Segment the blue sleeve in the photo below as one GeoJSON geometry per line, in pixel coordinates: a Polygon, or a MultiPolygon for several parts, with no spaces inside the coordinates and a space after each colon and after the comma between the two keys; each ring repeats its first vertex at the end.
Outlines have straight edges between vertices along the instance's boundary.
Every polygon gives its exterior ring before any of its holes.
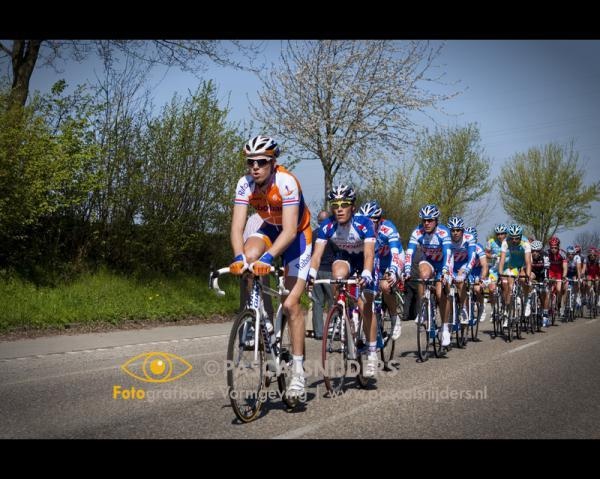
{"type": "Polygon", "coordinates": [[[318,232],[317,239],[322,240],[326,240],[330,238],[333,234],[334,230],[331,218],[328,218],[321,223],[318,228],[318,232]]]}
{"type": "Polygon", "coordinates": [[[445,226],[439,227],[444,232],[443,236],[438,235],[442,241],[442,259],[443,269],[445,269],[449,272],[451,272],[451,262],[453,255],[451,248],[451,236],[449,230],[445,226]]]}

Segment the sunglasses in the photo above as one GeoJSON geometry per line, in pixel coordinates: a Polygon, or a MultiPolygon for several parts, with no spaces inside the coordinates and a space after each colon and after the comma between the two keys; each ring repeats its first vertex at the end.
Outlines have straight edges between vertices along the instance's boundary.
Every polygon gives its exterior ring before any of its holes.
{"type": "Polygon", "coordinates": [[[255,163],[261,168],[265,166],[271,162],[271,160],[265,159],[247,159],[247,166],[249,167],[253,167],[255,163]]]}
{"type": "Polygon", "coordinates": [[[348,201],[334,201],[336,202],[331,202],[330,204],[333,209],[342,208],[347,208],[353,205],[353,203],[348,201]]]}
{"type": "Polygon", "coordinates": [[[455,229],[451,229],[451,231],[452,233],[457,232],[462,232],[463,230],[459,228],[453,228],[455,229]]]}

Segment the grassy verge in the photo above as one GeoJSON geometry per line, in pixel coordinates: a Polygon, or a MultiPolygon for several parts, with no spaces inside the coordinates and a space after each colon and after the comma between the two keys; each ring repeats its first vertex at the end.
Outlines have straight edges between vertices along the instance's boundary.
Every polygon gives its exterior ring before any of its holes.
{"type": "Polygon", "coordinates": [[[0,331],[7,331],[19,328],[45,328],[99,321],[105,321],[116,324],[129,320],[164,320],[194,317],[210,317],[216,315],[231,315],[237,310],[239,301],[239,284],[235,278],[225,277],[220,279],[220,286],[228,293],[223,297],[218,297],[208,289],[208,276],[178,275],[173,277],[157,276],[136,279],[104,271],[83,275],[71,283],[52,288],[36,286],[15,278],[0,280],[0,331]]]}

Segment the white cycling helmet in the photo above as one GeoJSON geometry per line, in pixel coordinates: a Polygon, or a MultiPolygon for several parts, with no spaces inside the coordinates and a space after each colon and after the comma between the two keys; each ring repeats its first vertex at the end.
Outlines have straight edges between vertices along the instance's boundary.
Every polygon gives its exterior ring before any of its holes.
{"type": "Polygon", "coordinates": [[[511,224],[508,228],[508,236],[513,237],[521,237],[523,231],[521,226],[517,224],[511,224]]]}
{"type": "Polygon", "coordinates": [[[258,135],[248,141],[244,147],[244,153],[247,157],[268,156],[276,159],[280,154],[280,150],[276,142],[272,138],[262,135],[258,135]]]}
{"type": "Polygon", "coordinates": [[[380,219],[383,213],[381,206],[379,205],[377,201],[373,200],[366,203],[362,205],[359,211],[360,214],[368,217],[374,220],[380,219]]]}
{"type": "Polygon", "coordinates": [[[348,200],[354,202],[356,198],[356,195],[354,190],[351,186],[343,184],[338,184],[340,185],[333,186],[331,191],[328,194],[328,201],[341,200],[348,200]]]}
{"type": "Polygon", "coordinates": [[[540,251],[543,249],[543,245],[541,241],[537,240],[535,240],[531,242],[531,247],[532,251],[540,251]]]}
{"type": "Polygon", "coordinates": [[[475,227],[470,226],[465,228],[465,232],[466,232],[470,234],[474,237],[475,242],[477,242],[478,236],[477,231],[475,227]]]}
{"type": "Polygon", "coordinates": [[[508,229],[507,225],[503,223],[496,225],[495,229],[495,233],[498,234],[507,233],[508,229]]]}
{"type": "Polygon", "coordinates": [[[422,219],[435,219],[439,218],[440,214],[440,212],[438,208],[435,204],[428,204],[424,206],[423,206],[419,212],[419,217],[422,219]]]}
{"type": "Polygon", "coordinates": [[[448,219],[447,227],[450,229],[460,229],[464,230],[464,221],[461,217],[455,216],[453,216],[448,219]]]}

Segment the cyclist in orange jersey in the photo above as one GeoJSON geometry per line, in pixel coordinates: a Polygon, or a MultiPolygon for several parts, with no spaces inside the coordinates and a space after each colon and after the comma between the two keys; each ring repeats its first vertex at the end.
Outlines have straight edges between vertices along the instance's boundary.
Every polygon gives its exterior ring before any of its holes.
{"type": "Polygon", "coordinates": [[[231,241],[234,257],[229,270],[234,274],[240,275],[247,269],[257,275],[265,275],[269,273],[275,257],[282,256],[285,273],[285,286],[290,292],[283,304],[284,312],[289,319],[293,360],[292,376],[286,394],[290,396],[302,396],[305,392],[305,381],[303,364],[304,356],[304,321],[300,303],[300,298],[305,286],[310,264],[312,246],[312,231],[310,227],[310,212],[304,200],[301,188],[297,178],[276,162],[281,150],[275,141],[267,136],[260,135],[248,141],[243,149],[249,172],[237,182],[231,229],[231,241]],[[249,205],[253,207],[263,219],[263,225],[243,243],[243,231],[249,205]]]}

